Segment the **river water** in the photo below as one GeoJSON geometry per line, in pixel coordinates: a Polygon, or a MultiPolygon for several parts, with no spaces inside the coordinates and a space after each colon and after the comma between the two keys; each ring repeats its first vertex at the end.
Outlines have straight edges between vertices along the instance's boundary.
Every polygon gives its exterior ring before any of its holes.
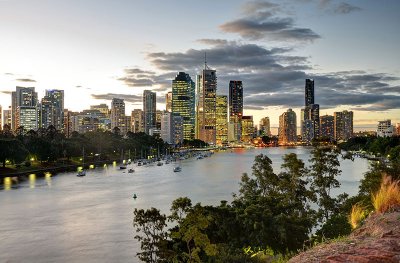
{"type": "MultiPolygon", "coordinates": [[[[216,153],[210,157],[201,160],[189,159],[181,161],[182,173],[173,173],[174,163],[161,166],[139,167],[133,164],[127,168],[134,168],[135,172],[130,174],[125,170],[120,170],[118,166],[109,166],[88,170],[86,177],[77,177],[75,173],[65,173],[40,179],[31,174],[28,180],[15,185],[4,185],[0,192],[0,262],[139,262],[136,256],[140,246],[134,238],[135,233],[132,223],[134,209],[155,207],[168,214],[172,200],[185,195],[195,203],[218,205],[220,200],[232,200],[232,193],[237,192],[240,179],[243,172],[251,173],[251,167],[256,155],[262,153],[268,155],[273,162],[274,171],[278,172],[282,161],[282,155],[293,152],[307,163],[310,148],[281,148],[249,149],[241,149],[216,153]],[[139,197],[135,201],[132,197],[134,193],[139,197]]],[[[367,160],[356,158],[353,162],[349,160],[341,161],[342,174],[339,179],[342,187],[334,193],[346,192],[352,195],[357,194],[359,182],[368,167],[367,160]]]]}

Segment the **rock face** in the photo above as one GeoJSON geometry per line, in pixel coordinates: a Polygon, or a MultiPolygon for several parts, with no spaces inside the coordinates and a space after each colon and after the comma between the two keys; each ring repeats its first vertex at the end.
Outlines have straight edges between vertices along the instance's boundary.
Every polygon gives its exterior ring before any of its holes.
{"type": "Polygon", "coordinates": [[[324,262],[328,263],[339,262],[382,263],[400,263],[400,211],[395,212],[382,214],[372,214],[364,223],[364,224],[352,232],[348,237],[341,240],[326,244],[322,244],[300,254],[289,260],[290,263],[307,262],[324,262]]]}

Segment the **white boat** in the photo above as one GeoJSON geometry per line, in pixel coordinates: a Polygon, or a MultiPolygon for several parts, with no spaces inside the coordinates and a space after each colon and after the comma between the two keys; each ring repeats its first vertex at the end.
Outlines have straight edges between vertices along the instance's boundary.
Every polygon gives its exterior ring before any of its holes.
{"type": "Polygon", "coordinates": [[[182,170],[180,166],[175,166],[177,167],[174,167],[173,171],[176,172],[181,172],[181,170],[182,170]]]}
{"type": "Polygon", "coordinates": [[[84,170],[80,170],[79,172],[78,170],[77,176],[80,177],[85,176],[86,175],[86,171],[84,170]]]}
{"type": "Polygon", "coordinates": [[[134,172],[134,168],[133,170],[132,168],[128,170],[128,173],[133,173],[134,172]]]}
{"type": "Polygon", "coordinates": [[[160,160],[158,163],[157,161],[157,166],[162,166],[163,164],[160,160]]]}

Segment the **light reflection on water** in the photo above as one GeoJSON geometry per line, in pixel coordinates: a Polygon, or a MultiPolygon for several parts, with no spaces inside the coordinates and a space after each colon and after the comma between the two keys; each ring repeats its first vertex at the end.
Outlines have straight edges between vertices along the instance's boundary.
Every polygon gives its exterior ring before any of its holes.
{"type": "MultiPolygon", "coordinates": [[[[19,183],[17,188],[11,187],[11,179],[7,179],[8,184],[3,186],[12,191],[0,191],[0,262],[139,262],[135,255],[140,245],[133,238],[135,234],[132,224],[133,208],[144,208],[157,207],[164,213],[168,213],[172,201],[181,196],[188,196],[195,203],[218,205],[220,200],[232,200],[232,193],[237,192],[240,179],[243,172],[251,173],[251,168],[255,155],[261,153],[267,154],[272,160],[274,169],[278,173],[282,160],[282,155],[293,151],[306,162],[309,157],[309,148],[267,148],[267,149],[237,150],[222,152],[201,160],[189,159],[181,162],[182,172],[178,173],[173,172],[174,163],[148,167],[130,165],[136,171],[131,174],[115,165],[88,170],[86,177],[77,177],[75,172],[60,174],[56,176],[47,175],[43,178],[29,177],[30,180],[19,183]],[[139,196],[136,200],[132,198],[133,194],[139,196]]],[[[341,190],[353,195],[358,191],[358,182],[368,167],[367,160],[356,158],[354,162],[347,160],[341,162],[342,174],[340,178],[342,185],[341,190]]]]}

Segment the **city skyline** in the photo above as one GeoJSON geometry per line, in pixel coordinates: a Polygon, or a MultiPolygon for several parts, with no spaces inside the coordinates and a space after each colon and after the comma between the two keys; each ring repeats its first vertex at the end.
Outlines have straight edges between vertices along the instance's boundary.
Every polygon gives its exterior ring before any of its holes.
{"type": "Polygon", "coordinates": [[[243,81],[244,115],[254,115],[254,124],[264,117],[270,117],[272,127],[278,126],[278,116],[289,108],[299,113],[304,104],[304,79],[310,78],[315,80],[315,96],[320,106],[320,115],[331,114],[336,111],[349,110],[354,111],[354,127],[367,126],[376,127],[378,120],[391,119],[395,123],[400,122],[399,57],[399,36],[398,31],[400,3],[393,1],[382,3],[371,1],[310,1],[250,1],[208,2],[202,6],[174,1],[152,1],[135,3],[126,1],[112,3],[105,1],[61,1],[32,3],[28,1],[0,1],[0,31],[5,38],[0,45],[0,104],[5,111],[11,104],[11,93],[16,86],[35,87],[38,97],[42,98],[47,90],[57,89],[65,91],[65,108],[75,111],[80,111],[92,105],[104,103],[110,105],[112,98],[124,99],[128,115],[134,109],[142,109],[142,94],[145,89],[157,91],[157,109],[165,109],[165,95],[171,88],[171,82],[179,71],[184,71],[194,77],[202,68],[206,51],[208,64],[218,72],[218,95],[228,95],[229,81],[236,79],[243,81]],[[206,19],[196,19],[192,14],[207,13],[206,19]],[[79,97],[84,99],[87,105],[83,105],[79,97]],[[142,10],[152,10],[148,13],[142,10]]]}

